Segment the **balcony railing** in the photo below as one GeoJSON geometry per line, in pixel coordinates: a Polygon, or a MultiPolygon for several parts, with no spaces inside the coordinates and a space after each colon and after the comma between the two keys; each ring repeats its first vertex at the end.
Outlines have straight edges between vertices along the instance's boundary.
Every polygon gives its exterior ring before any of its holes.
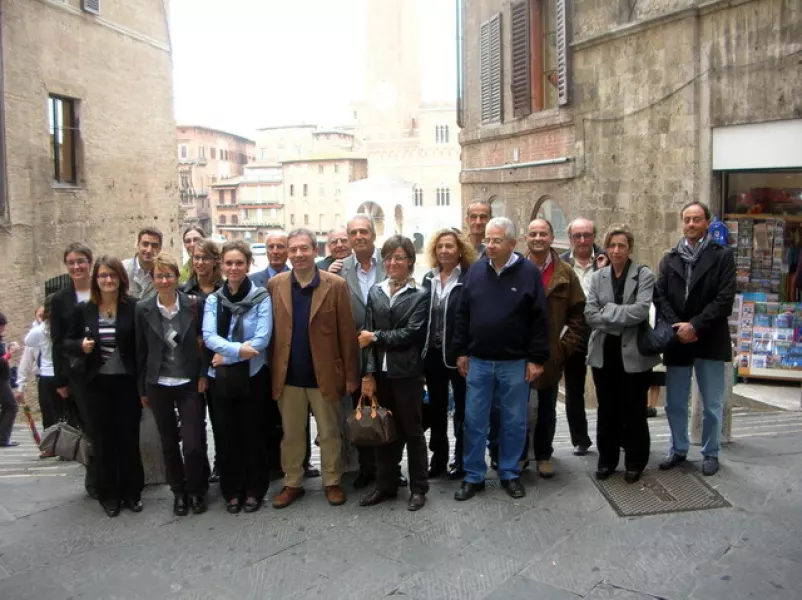
{"type": "Polygon", "coordinates": [[[179,158],[179,165],[205,166],[207,165],[207,158],[179,158]]]}

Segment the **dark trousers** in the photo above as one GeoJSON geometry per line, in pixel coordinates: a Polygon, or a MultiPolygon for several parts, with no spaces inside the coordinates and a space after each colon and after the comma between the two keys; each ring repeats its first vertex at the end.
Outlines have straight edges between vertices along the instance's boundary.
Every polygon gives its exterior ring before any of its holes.
{"type": "Polygon", "coordinates": [[[423,385],[420,378],[407,378],[389,379],[382,373],[376,373],[376,392],[380,404],[392,412],[397,430],[397,441],[375,448],[377,485],[378,489],[391,494],[397,492],[398,466],[402,456],[404,443],[407,447],[410,492],[423,493],[428,492],[427,450],[422,424],[423,385]]]}
{"type": "Polygon", "coordinates": [[[455,408],[454,418],[455,450],[455,464],[461,469],[463,452],[463,426],[465,415],[466,381],[456,370],[445,366],[441,349],[429,349],[424,364],[429,403],[423,407],[424,430],[431,429],[429,448],[432,454],[431,466],[437,468],[445,468],[448,462],[449,454],[448,423],[449,393],[449,382],[454,392],[455,408]]]}
{"type": "Polygon", "coordinates": [[[141,414],[142,410],[135,380],[128,375],[105,375],[99,374],[89,383],[83,398],[91,431],[96,473],[96,489],[100,502],[139,499],[144,485],[144,474],[139,445],[141,414]]]}
{"type": "Polygon", "coordinates": [[[205,407],[201,396],[197,391],[197,381],[188,384],[174,387],[148,384],[146,390],[149,403],[154,415],[161,441],[166,470],[167,481],[174,493],[187,493],[193,495],[205,495],[208,488],[208,464],[205,441],[205,407]],[[175,420],[177,408],[179,421],[175,420]]]}
{"type": "Polygon", "coordinates": [[[212,400],[219,427],[220,447],[217,452],[220,463],[220,484],[223,497],[227,502],[236,498],[243,502],[246,497],[263,498],[269,485],[269,467],[265,432],[276,426],[267,420],[266,404],[273,404],[270,392],[270,371],[266,365],[255,375],[250,378],[248,360],[235,364],[216,368],[212,400]]]}
{"type": "Polygon", "coordinates": [[[619,462],[620,448],[624,449],[625,468],[629,471],[642,471],[648,463],[650,450],[650,436],[647,418],[648,391],[651,374],[651,370],[640,373],[626,373],[623,367],[619,344],[617,353],[609,352],[605,349],[603,368],[592,370],[598,400],[597,443],[599,454],[598,469],[615,469],[619,462]]]}
{"type": "MultiPolygon", "coordinates": [[[[65,407],[68,424],[81,428],[95,448],[95,421],[92,417],[93,408],[88,397],[89,391],[85,382],[77,377],[71,377],[69,381],[69,396],[65,402],[65,407]]],[[[86,467],[84,486],[88,492],[95,490],[97,477],[96,468],[96,450],[93,457],[86,467]]],[[[137,418],[137,432],[140,422],[137,418]]],[[[139,405],[139,399],[137,393],[137,405],[139,405]]]]}
{"type": "MultiPolygon", "coordinates": [[[[367,476],[375,476],[377,471],[375,451],[373,447],[359,446],[355,446],[357,450],[359,468],[359,472],[367,476]]],[[[361,396],[361,389],[357,389],[352,396],[353,406],[355,409],[361,396]]],[[[397,467],[395,471],[399,471],[397,467]]]]}
{"type": "Polygon", "coordinates": [[[0,445],[5,445],[9,443],[13,429],[13,427],[19,407],[11,387],[8,381],[2,381],[0,384],[0,445]]]}
{"type": "Polygon", "coordinates": [[[537,404],[537,416],[534,434],[534,456],[536,461],[549,460],[554,452],[553,444],[556,428],[557,420],[556,407],[559,389],[556,385],[551,387],[537,390],[538,403],[537,404]]]}
{"type": "Polygon", "coordinates": [[[37,384],[40,410],[42,415],[43,428],[46,429],[60,421],[65,417],[66,409],[66,400],[61,397],[57,392],[57,385],[55,376],[39,376],[37,384]]]}
{"type": "Polygon", "coordinates": [[[581,445],[589,447],[593,444],[589,437],[585,406],[585,386],[587,370],[586,360],[587,346],[587,337],[582,345],[567,358],[564,367],[565,395],[565,408],[571,439],[573,446],[581,445]]]}

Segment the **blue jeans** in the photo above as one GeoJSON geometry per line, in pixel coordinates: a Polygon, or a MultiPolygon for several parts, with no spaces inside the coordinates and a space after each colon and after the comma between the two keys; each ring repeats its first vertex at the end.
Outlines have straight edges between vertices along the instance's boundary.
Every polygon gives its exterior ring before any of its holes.
{"type": "Polygon", "coordinates": [[[692,366],[668,366],[666,376],[666,410],[671,432],[671,451],[676,454],[686,456],[689,450],[688,413],[692,368],[695,372],[701,396],[703,406],[702,429],[702,455],[709,457],[717,457],[719,453],[722,428],[725,381],[725,369],[728,364],[722,361],[695,359],[692,366]]]}
{"type": "Polygon", "coordinates": [[[478,484],[484,481],[487,468],[485,453],[489,429],[491,407],[495,397],[498,402],[500,418],[499,437],[499,476],[502,481],[519,477],[518,463],[526,441],[529,386],[525,379],[526,360],[506,361],[489,361],[470,357],[469,362],[464,429],[464,468],[466,472],[465,481],[478,484]]]}

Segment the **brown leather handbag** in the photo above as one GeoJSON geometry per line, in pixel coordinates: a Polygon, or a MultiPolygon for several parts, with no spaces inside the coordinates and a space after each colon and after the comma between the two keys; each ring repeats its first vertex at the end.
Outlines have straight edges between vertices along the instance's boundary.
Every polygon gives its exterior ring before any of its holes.
{"type": "Polygon", "coordinates": [[[396,429],[392,411],[380,406],[374,394],[369,400],[369,406],[365,402],[366,396],[361,396],[353,413],[347,418],[347,429],[350,442],[357,446],[366,446],[373,447],[380,446],[394,442],[397,437],[396,429]]]}

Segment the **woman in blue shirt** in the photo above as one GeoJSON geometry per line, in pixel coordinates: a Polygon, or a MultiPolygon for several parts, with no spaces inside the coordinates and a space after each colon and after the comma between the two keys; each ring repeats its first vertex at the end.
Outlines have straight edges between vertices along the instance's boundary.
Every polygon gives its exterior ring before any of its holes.
{"type": "Polygon", "coordinates": [[[252,284],[248,276],[252,255],[249,246],[240,240],[225,243],[221,250],[222,271],[226,279],[225,285],[207,298],[204,309],[203,336],[205,345],[214,353],[209,375],[214,381],[210,392],[220,430],[220,485],[228,512],[234,514],[243,509],[247,512],[255,512],[260,508],[269,484],[269,476],[265,443],[265,403],[270,401],[270,376],[266,358],[266,350],[272,334],[272,307],[269,295],[265,289],[252,284]]]}

